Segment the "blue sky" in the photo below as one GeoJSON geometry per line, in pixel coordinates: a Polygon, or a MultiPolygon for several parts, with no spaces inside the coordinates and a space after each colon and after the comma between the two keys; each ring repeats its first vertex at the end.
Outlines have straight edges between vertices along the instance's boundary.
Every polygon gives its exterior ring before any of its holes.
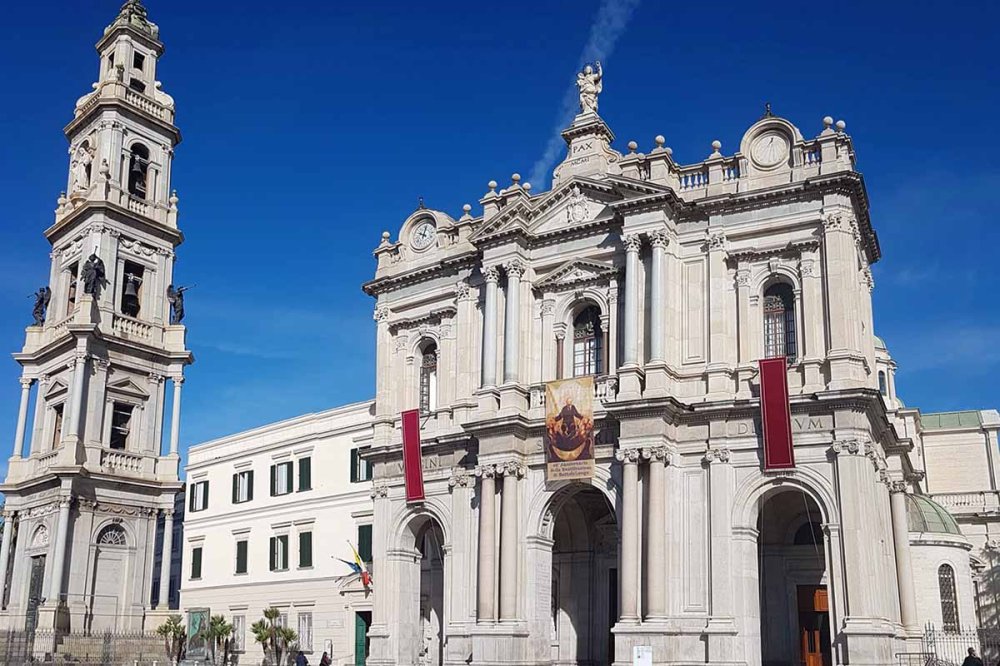
{"type": "MultiPolygon", "coordinates": [[[[197,285],[187,297],[189,344],[197,358],[184,389],[182,445],[373,395],[374,346],[373,303],[359,288],[375,269],[371,253],[384,229],[394,232],[423,195],[428,205],[460,216],[462,203],[476,203],[491,178],[505,184],[513,171],[529,175],[561,121],[563,100],[602,4],[597,0],[525,4],[459,3],[222,2],[146,0],[168,50],[158,68],[164,89],[176,98],[183,137],[173,172],[187,242],[179,250],[176,282],[197,285]]],[[[1000,165],[995,127],[1000,84],[993,46],[1000,8],[985,2],[775,3],[672,3],[647,0],[640,3],[615,44],[607,43],[601,113],[616,133],[620,151],[633,138],[647,151],[661,132],[682,164],[705,158],[715,138],[730,155],[767,100],[809,138],[819,132],[823,115],[846,120],[867,183],[885,259],[875,266],[875,325],[897,358],[899,395],[924,411],[1000,407],[1000,280],[992,263],[1000,238],[1000,165]]],[[[45,4],[9,3],[0,30],[0,202],[0,350],[19,350],[32,303],[25,297],[48,278],[48,246],[42,235],[66,180],[67,146],[61,130],[99,70],[93,46],[118,9],[119,0],[56,0],[45,4]]],[[[0,446],[7,457],[17,411],[19,367],[0,360],[0,446]]]]}

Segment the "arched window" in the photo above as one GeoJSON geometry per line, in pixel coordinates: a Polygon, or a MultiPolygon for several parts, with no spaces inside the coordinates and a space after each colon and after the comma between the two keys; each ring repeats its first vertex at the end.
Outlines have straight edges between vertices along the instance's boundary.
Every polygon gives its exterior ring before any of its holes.
{"type": "Polygon", "coordinates": [[[127,545],[126,536],[123,528],[118,525],[109,525],[102,529],[97,538],[97,544],[102,545],[123,546],[127,545]]]}
{"type": "Polygon", "coordinates": [[[947,632],[959,632],[959,620],[954,569],[948,564],[942,564],[938,569],[938,580],[941,603],[943,630],[947,632]]]}
{"type": "Polygon", "coordinates": [[[437,347],[435,343],[429,341],[422,349],[420,372],[419,395],[421,412],[428,413],[434,411],[437,407],[437,347]]]}
{"type": "Polygon", "coordinates": [[[888,393],[886,377],[886,373],[883,371],[878,371],[878,380],[879,390],[882,396],[887,396],[888,393]]]}
{"type": "Polygon", "coordinates": [[[785,283],[776,283],[766,289],[764,293],[763,305],[764,319],[764,339],[765,345],[764,354],[766,358],[785,356],[789,362],[793,362],[797,356],[795,315],[794,306],[794,296],[791,286],[785,283]]]}
{"type": "Polygon", "coordinates": [[[597,375],[602,371],[603,355],[603,331],[601,327],[600,310],[595,306],[589,306],[578,314],[573,321],[573,376],[597,375]]]}
{"type": "Polygon", "coordinates": [[[142,198],[146,198],[147,192],[147,178],[149,163],[149,150],[144,145],[136,143],[132,146],[128,174],[128,191],[135,196],[142,198]]]}

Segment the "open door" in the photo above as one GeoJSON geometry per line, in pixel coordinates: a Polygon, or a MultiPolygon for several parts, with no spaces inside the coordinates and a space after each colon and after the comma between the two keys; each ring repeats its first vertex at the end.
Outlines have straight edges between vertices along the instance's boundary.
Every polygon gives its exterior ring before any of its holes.
{"type": "Polygon", "coordinates": [[[830,666],[832,654],[829,631],[829,606],[826,586],[797,586],[800,653],[800,663],[806,666],[830,666]]]}
{"type": "Polygon", "coordinates": [[[356,612],[355,625],[354,658],[354,662],[355,666],[365,666],[366,661],[369,653],[369,646],[368,629],[372,621],[371,612],[363,611],[361,612],[356,612]]]}

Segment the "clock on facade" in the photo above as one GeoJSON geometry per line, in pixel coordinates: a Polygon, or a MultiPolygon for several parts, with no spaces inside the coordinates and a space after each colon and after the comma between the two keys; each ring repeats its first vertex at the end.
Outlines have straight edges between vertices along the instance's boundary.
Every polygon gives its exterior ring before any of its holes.
{"type": "Polygon", "coordinates": [[[424,221],[419,224],[413,232],[411,239],[411,243],[414,249],[418,250],[422,250],[426,249],[432,245],[436,238],[436,230],[434,224],[429,221],[424,221]]]}
{"type": "Polygon", "coordinates": [[[774,132],[769,132],[761,135],[755,139],[751,147],[751,156],[758,165],[765,168],[775,167],[787,159],[789,146],[787,140],[784,135],[774,132]]]}

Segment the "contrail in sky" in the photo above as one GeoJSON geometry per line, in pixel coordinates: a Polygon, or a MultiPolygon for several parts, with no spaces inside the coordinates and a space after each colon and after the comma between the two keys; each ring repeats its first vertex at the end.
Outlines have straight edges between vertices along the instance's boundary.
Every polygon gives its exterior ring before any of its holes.
{"type": "MultiPolygon", "coordinates": [[[[617,42],[624,32],[628,23],[641,0],[602,0],[595,19],[590,28],[588,40],[582,51],[580,63],[604,60],[612,53],[617,42]]],[[[578,98],[575,84],[570,84],[565,93],[554,134],[548,143],[542,155],[533,166],[530,179],[539,191],[547,184],[551,171],[560,155],[565,149],[565,144],[559,133],[573,120],[578,108],[578,98]]]]}

